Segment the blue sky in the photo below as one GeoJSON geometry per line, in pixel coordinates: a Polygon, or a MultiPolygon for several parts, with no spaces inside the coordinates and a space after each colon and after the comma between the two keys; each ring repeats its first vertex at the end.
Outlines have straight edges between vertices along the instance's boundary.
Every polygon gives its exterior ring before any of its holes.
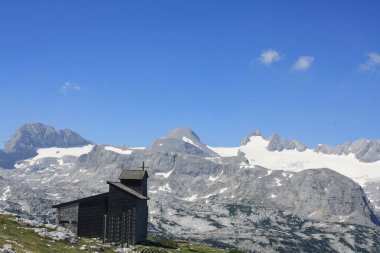
{"type": "Polygon", "coordinates": [[[1,1],[0,6],[0,104],[1,108],[0,143],[4,142],[24,122],[41,122],[60,128],[70,128],[95,142],[119,145],[146,146],[173,128],[183,126],[191,127],[206,144],[217,146],[237,146],[243,136],[258,128],[266,135],[277,133],[285,137],[298,139],[311,146],[321,143],[335,144],[360,138],[380,139],[380,32],[380,1],[210,1],[63,1],[1,1]]]}

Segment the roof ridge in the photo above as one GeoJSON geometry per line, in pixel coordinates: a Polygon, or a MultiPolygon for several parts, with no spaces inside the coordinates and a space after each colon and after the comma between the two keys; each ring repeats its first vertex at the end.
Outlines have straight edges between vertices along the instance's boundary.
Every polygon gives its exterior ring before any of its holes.
{"type": "Polygon", "coordinates": [[[107,181],[107,184],[110,184],[126,192],[127,192],[140,199],[143,199],[148,200],[149,198],[125,185],[120,182],[117,182],[107,181]]]}
{"type": "Polygon", "coordinates": [[[148,172],[145,170],[140,170],[132,169],[134,170],[128,169],[124,169],[121,173],[119,177],[119,179],[126,179],[139,180],[143,180],[145,176],[148,178],[149,178],[148,172]]]}

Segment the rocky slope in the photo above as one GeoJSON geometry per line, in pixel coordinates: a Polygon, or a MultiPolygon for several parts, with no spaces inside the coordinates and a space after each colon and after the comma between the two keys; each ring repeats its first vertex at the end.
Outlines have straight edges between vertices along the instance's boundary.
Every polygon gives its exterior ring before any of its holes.
{"type": "MultiPolygon", "coordinates": [[[[143,161],[149,165],[150,227],[152,233],[161,234],[172,234],[228,247],[235,246],[247,250],[263,252],[274,252],[293,249],[312,249],[327,252],[347,252],[363,249],[363,252],[374,250],[379,240],[378,228],[379,220],[372,203],[376,204],[375,188],[380,186],[375,180],[367,181],[360,186],[355,176],[350,178],[336,172],[340,170],[347,174],[347,171],[366,173],[366,167],[345,167],[353,163],[354,156],[320,154],[307,148],[298,141],[288,141],[276,135],[266,139],[257,131],[243,141],[241,146],[236,148],[215,148],[205,145],[191,129],[181,128],[172,131],[145,149],[112,147],[108,145],[89,145],[73,148],[34,147],[37,154],[33,157],[18,162],[14,170],[0,170],[0,206],[4,209],[22,214],[37,214],[45,219],[54,217],[54,210],[47,208],[52,203],[56,203],[107,191],[106,180],[116,180],[123,169],[140,167],[143,161]],[[372,193],[365,189],[367,185],[371,185],[372,193]],[[361,233],[370,234],[365,239],[361,233]],[[371,202],[367,196],[371,196],[371,202]]],[[[376,163],[363,163],[356,159],[358,166],[372,166],[380,169],[376,163]]],[[[376,170],[372,176],[380,174],[376,170]]]]}

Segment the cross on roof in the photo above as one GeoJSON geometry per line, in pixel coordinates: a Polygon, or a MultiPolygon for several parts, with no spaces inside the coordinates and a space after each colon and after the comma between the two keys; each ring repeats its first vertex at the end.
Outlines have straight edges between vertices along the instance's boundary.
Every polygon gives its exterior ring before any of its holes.
{"type": "Polygon", "coordinates": [[[137,167],[140,168],[143,170],[144,170],[148,168],[150,167],[145,167],[145,162],[143,161],[142,167],[137,167]]]}

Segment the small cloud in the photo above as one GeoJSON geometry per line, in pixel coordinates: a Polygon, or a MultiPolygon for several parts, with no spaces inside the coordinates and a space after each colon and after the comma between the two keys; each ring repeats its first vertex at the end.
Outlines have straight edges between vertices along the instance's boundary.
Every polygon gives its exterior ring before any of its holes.
{"type": "Polygon", "coordinates": [[[267,65],[268,66],[272,64],[272,63],[280,60],[280,55],[276,50],[272,49],[268,49],[264,51],[263,51],[260,56],[258,60],[263,64],[267,65]]]}
{"type": "Polygon", "coordinates": [[[66,81],[60,88],[60,92],[63,94],[67,94],[70,90],[74,90],[77,91],[81,90],[81,87],[77,84],[76,84],[69,82],[66,81]]]}
{"type": "Polygon", "coordinates": [[[359,70],[366,71],[375,71],[375,70],[380,68],[380,54],[376,53],[377,52],[367,53],[367,58],[366,62],[360,65],[359,66],[359,70]]]}
{"type": "Polygon", "coordinates": [[[299,71],[304,71],[308,70],[311,66],[314,60],[314,57],[310,56],[300,56],[294,64],[292,68],[292,70],[299,71]]]}

